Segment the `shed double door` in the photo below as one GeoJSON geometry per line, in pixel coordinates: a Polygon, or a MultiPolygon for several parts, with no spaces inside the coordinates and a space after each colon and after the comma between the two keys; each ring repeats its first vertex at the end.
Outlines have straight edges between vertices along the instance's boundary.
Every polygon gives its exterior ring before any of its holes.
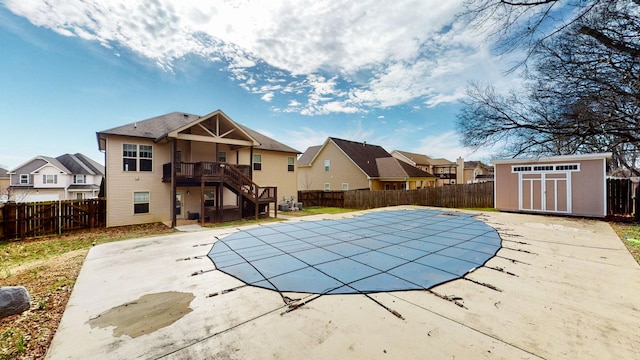
{"type": "Polygon", "coordinates": [[[530,173],[528,174],[522,174],[520,178],[519,193],[519,204],[520,210],[548,212],[567,213],[571,212],[570,181],[570,173],[530,173]]]}

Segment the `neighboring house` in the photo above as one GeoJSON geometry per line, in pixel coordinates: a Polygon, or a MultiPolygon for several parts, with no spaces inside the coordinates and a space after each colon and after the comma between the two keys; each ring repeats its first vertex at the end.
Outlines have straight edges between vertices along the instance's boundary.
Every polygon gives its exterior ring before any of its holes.
{"type": "Polygon", "coordinates": [[[98,132],[97,137],[99,149],[105,152],[106,177],[107,227],[154,222],[170,222],[174,227],[178,219],[198,219],[202,222],[218,222],[266,214],[271,203],[276,208],[278,198],[295,196],[297,192],[296,181],[296,159],[299,152],[264,135],[236,123],[219,109],[205,116],[175,112],[98,132]]]}
{"type": "Polygon", "coordinates": [[[395,150],[390,154],[394,157],[402,161],[419,168],[432,174],[437,177],[436,186],[439,186],[456,184],[457,174],[457,164],[446,159],[442,158],[432,158],[426,155],[419,154],[403,151],[395,150]]]}
{"type": "Polygon", "coordinates": [[[466,161],[461,157],[459,157],[456,162],[458,167],[457,172],[457,183],[462,184],[479,183],[484,182],[493,181],[493,167],[485,164],[480,161],[466,161]]]}
{"type": "Polygon", "coordinates": [[[8,173],[8,170],[1,167],[0,168],[0,203],[2,202],[6,202],[8,199],[8,190],[10,182],[10,177],[8,173]]]}
{"type": "Polygon", "coordinates": [[[416,167],[396,159],[380,146],[329,137],[322,145],[309,147],[298,160],[298,190],[348,190],[359,189],[382,190],[399,190],[432,187],[436,179],[433,175],[416,167]]]}
{"type": "Polygon", "coordinates": [[[82,154],[65,154],[57,157],[37,156],[16,168],[9,171],[10,180],[9,193],[9,201],[22,202],[88,199],[98,197],[104,174],[104,166],[82,154]]]}
{"type": "Polygon", "coordinates": [[[607,162],[611,157],[611,153],[588,154],[546,157],[523,159],[492,160],[495,170],[494,193],[495,208],[502,211],[561,214],[578,216],[603,217],[607,216],[607,183],[606,178],[607,162]]]}

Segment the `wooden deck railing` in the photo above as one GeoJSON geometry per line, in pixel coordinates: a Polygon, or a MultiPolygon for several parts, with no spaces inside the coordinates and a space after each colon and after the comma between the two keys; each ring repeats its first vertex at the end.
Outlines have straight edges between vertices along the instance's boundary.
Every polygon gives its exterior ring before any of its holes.
{"type": "MultiPolygon", "coordinates": [[[[249,177],[250,173],[250,165],[239,165],[215,162],[178,162],[176,165],[176,180],[181,181],[187,181],[191,180],[198,181],[204,176],[212,178],[223,175],[222,167],[232,167],[246,176],[249,177]]],[[[163,173],[162,182],[171,182],[171,163],[163,164],[163,173]]]]}

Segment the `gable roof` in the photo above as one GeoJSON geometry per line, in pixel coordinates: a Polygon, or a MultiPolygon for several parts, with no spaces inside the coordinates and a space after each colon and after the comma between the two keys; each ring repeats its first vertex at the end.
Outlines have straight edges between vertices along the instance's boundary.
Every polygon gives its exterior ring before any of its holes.
{"type": "Polygon", "coordinates": [[[376,161],[380,178],[405,178],[428,177],[433,178],[435,176],[414,166],[413,166],[394,157],[386,157],[384,158],[377,158],[376,161]]]}
{"type": "Polygon", "coordinates": [[[421,165],[430,165],[430,162],[431,158],[425,155],[419,154],[404,151],[396,150],[395,150],[391,153],[395,152],[402,155],[403,156],[416,164],[421,165]]]}
{"type": "Polygon", "coordinates": [[[279,142],[267,136],[247,127],[243,125],[238,124],[238,126],[244,130],[260,144],[254,147],[256,149],[269,150],[273,151],[288,152],[299,154],[300,151],[279,142]]]}
{"type": "Polygon", "coordinates": [[[31,173],[40,169],[48,164],[55,167],[65,174],[92,175],[104,175],[104,166],[82,154],[78,153],[73,155],[69,154],[61,155],[57,157],[52,157],[39,155],[24,163],[8,172],[15,175],[17,171],[24,168],[29,168],[25,171],[31,173]]]}
{"type": "Polygon", "coordinates": [[[8,172],[8,170],[4,168],[0,167],[0,178],[5,178],[9,177],[8,172]]]}
{"type": "Polygon", "coordinates": [[[59,156],[56,158],[62,165],[68,169],[70,174],[89,175],[104,175],[105,170],[103,166],[100,164],[80,153],[74,154],[66,154],[59,156]]]}
{"type": "Polygon", "coordinates": [[[376,159],[381,158],[392,157],[385,149],[380,146],[363,143],[330,137],[329,140],[339,148],[368,176],[374,178],[379,177],[379,173],[376,159]]]}
{"type": "Polygon", "coordinates": [[[240,125],[236,123],[220,110],[217,110],[205,116],[201,116],[180,112],[174,112],[139,121],[110,129],[102,131],[96,133],[99,146],[102,146],[100,139],[100,135],[104,134],[109,135],[117,135],[153,139],[155,143],[163,140],[173,133],[178,132],[221,114],[227,123],[241,131],[243,136],[254,143],[256,149],[286,152],[300,153],[300,152],[260,133],[245,126],[240,125]]]}
{"type": "Polygon", "coordinates": [[[458,165],[456,163],[443,158],[432,158],[426,155],[397,150],[392,151],[400,154],[411,161],[418,165],[443,166],[447,166],[449,165],[454,166],[458,165]]]}
{"type": "Polygon", "coordinates": [[[312,161],[318,153],[322,147],[322,145],[316,145],[318,146],[314,146],[308,147],[298,160],[298,166],[310,166],[312,162],[312,161]]]}

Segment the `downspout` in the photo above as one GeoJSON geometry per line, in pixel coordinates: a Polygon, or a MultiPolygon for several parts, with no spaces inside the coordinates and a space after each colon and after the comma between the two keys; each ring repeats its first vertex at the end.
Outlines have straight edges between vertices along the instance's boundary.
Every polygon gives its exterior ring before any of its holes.
{"type": "Polygon", "coordinates": [[[253,144],[250,148],[250,167],[249,176],[253,181],[253,151],[254,149],[253,144]]]}
{"type": "Polygon", "coordinates": [[[172,142],[170,159],[171,163],[170,167],[171,169],[171,189],[170,193],[171,197],[170,201],[171,211],[170,210],[171,218],[171,227],[173,228],[177,226],[176,213],[176,178],[175,180],[176,174],[175,162],[176,142],[175,138],[172,142]]]}

